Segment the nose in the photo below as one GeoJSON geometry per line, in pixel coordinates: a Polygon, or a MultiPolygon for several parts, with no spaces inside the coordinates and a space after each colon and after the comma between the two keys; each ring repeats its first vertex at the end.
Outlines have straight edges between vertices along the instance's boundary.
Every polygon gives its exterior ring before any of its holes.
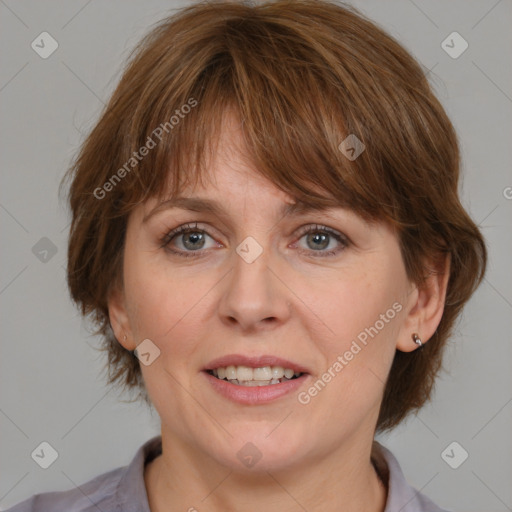
{"type": "Polygon", "coordinates": [[[270,256],[269,250],[265,249],[255,260],[250,263],[236,252],[234,256],[234,269],[227,275],[219,305],[219,312],[222,322],[226,324],[231,328],[235,327],[242,332],[254,332],[274,329],[287,321],[290,315],[290,298],[291,292],[283,282],[275,261],[270,256]]]}

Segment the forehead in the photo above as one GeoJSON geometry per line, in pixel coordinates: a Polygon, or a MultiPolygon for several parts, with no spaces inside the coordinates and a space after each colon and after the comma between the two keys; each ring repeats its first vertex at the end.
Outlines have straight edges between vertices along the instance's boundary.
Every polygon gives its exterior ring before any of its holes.
{"type": "Polygon", "coordinates": [[[251,159],[244,140],[244,135],[239,117],[231,110],[223,116],[220,133],[211,141],[210,152],[204,162],[204,167],[200,172],[196,169],[186,169],[183,182],[174,192],[150,198],[145,204],[145,218],[154,209],[177,207],[192,211],[209,212],[219,215],[226,210],[230,202],[242,199],[248,206],[252,203],[255,208],[263,202],[267,207],[269,202],[280,203],[279,210],[283,215],[330,207],[340,207],[345,206],[312,182],[308,190],[324,197],[324,201],[315,201],[314,197],[295,197],[281,188],[261,173],[251,159]]]}
{"type": "Polygon", "coordinates": [[[347,162],[332,161],[317,148],[309,147],[307,141],[300,145],[297,139],[291,147],[282,137],[262,135],[254,130],[235,105],[227,104],[225,108],[210,119],[211,124],[201,125],[194,121],[186,130],[187,137],[182,139],[177,132],[179,144],[167,148],[167,157],[152,168],[146,167],[147,182],[156,184],[151,175],[158,181],[159,185],[151,187],[151,191],[139,200],[132,203],[141,213],[142,219],[147,219],[153,211],[177,207],[192,211],[208,212],[226,218],[237,212],[261,211],[278,216],[321,211],[327,213],[334,208],[352,212],[369,223],[381,221],[384,216],[370,215],[371,207],[383,202],[377,202],[375,195],[370,201],[361,199],[361,193],[364,189],[364,173],[354,169],[346,169],[347,162]],[[203,130],[206,135],[199,146],[194,145],[194,135],[203,130]]]}

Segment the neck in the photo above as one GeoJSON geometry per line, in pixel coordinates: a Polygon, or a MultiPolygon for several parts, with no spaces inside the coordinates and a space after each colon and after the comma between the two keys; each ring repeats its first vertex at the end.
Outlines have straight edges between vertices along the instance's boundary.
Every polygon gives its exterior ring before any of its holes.
{"type": "Polygon", "coordinates": [[[206,508],[213,512],[232,510],[239,512],[253,512],[256,507],[267,512],[291,512],[299,509],[312,510],[355,512],[384,512],[387,495],[386,485],[380,480],[370,460],[372,442],[366,443],[365,448],[352,445],[350,449],[343,447],[327,455],[312,459],[302,466],[279,471],[265,469],[249,473],[239,473],[210,459],[203,453],[194,452],[195,448],[189,447],[162,433],[162,454],[146,466],[144,477],[151,511],[186,510],[192,512],[206,508]]]}

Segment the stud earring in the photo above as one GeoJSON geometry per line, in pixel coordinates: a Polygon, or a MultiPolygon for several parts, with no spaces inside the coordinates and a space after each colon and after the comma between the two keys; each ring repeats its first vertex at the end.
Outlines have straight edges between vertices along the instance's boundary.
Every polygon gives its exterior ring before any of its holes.
{"type": "Polygon", "coordinates": [[[123,341],[126,342],[127,340],[127,338],[126,333],[123,337],[123,341]]]}
{"type": "Polygon", "coordinates": [[[417,333],[413,333],[412,336],[413,341],[418,345],[418,348],[421,348],[423,344],[418,334],[417,333]]]}

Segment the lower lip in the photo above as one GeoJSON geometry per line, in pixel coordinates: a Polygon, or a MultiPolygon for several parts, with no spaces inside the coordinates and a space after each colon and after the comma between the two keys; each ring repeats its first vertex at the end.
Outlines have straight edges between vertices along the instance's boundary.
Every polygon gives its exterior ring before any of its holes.
{"type": "Polygon", "coordinates": [[[268,403],[279,398],[295,391],[304,383],[308,376],[304,374],[297,378],[281,383],[262,386],[244,386],[233,384],[226,380],[221,380],[205,371],[202,371],[212,386],[218,393],[231,400],[237,403],[251,405],[268,403]]]}

